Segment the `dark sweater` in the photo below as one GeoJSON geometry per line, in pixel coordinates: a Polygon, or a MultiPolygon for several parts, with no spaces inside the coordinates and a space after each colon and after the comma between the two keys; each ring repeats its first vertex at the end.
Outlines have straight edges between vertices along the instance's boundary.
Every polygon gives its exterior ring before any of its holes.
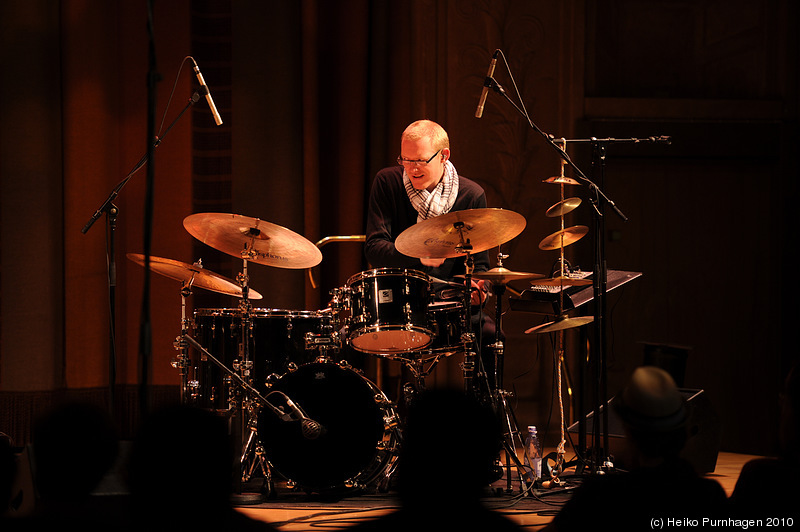
{"type": "MultiPolygon", "coordinates": [[[[378,172],[373,182],[368,205],[365,248],[365,256],[373,268],[401,268],[418,270],[438,279],[452,280],[454,276],[465,273],[465,261],[462,257],[448,259],[438,268],[423,266],[420,260],[400,253],[395,247],[394,241],[403,231],[417,223],[417,212],[412,205],[404,188],[402,167],[396,166],[383,169],[378,172]]],[[[486,208],[486,200],[485,193],[481,186],[467,178],[459,175],[459,188],[457,198],[451,211],[486,208]]],[[[488,250],[473,255],[475,272],[489,270],[489,261],[488,250]]]]}

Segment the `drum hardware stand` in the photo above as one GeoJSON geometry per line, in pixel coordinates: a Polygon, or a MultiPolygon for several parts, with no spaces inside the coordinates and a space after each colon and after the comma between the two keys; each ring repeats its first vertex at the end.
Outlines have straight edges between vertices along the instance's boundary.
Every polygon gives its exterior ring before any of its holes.
{"type": "MultiPolygon", "coordinates": [[[[597,387],[594,403],[596,415],[592,448],[591,473],[603,473],[608,469],[613,468],[609,453],[608,414],[607,409],[603,409],[602,431],[599,412],[606,400],[607,392],[607,344],[605,314],[607,276],[605,246],[605,207],[609,206],[621,220],[627,222],[628,218],[603,191],[606,149],[608,144],[621,142],[638,143],[646,142],[671,144],[670,136],[621,139],[608,138],[574,139],[568,142],[590,142],[593,148],[592,161],[593,169],[599,165],[599,186],[589,179],[558,144],[558,140],[552,135],[546,134],[532,121],[520,97],[520,107],[508,96],[503,88],[493,77],[489,76],[486,81],[487,86],[503,96],[527,121],[530,127],[540,134],[544,139],[574,171],[579,180],[590,187],[593,209],[594,231],[594,268],[593,297],[595,304],[594,322],[595,362],[597,387]],[[602,436],[603,448],[597,448],[602,436]]],[[[579,445],[585,445],[586,431],[582,401],[579,401],[579,445]]],[[[560,142],[566,147],[567,140],[561,138],[560,142]]],[[[582,373],[584,364],[580,364],[582,373]]]]}
{"type": "MultiPolygon", "coordinates": [[[[520,438],[520,444],[525,445],[521,438],[513,409],[507,399],[514,394],[503,389],[504,345],[502,333],[502,299],[506,289],[506,282],[492,283],[492,290],[496,298],[496,317],[495,341],[491,346],[494,350],[495,357],[494,388],[490,393],[497,413],[501,416],[504,423],[503,447],[506,455],[506,491],[510,493],[512,489],[511,462],[513,462],[518,474],[521,486],[521,492],[528,493],[529,487],[525,479],[523,463],[519,459],[515,442],[515,438],[520,438]]],[[[509,256],[498,251],[498,268],[502,268],[502,261],[509,256]]]]}
{"type": "Polygon", "coordinates": [[[474,258],[471,252],[473,248],[468,237],[465,241],[463,230],[465,226],[464,222],[458,221],[453,224],[454,229],[459,232],[460,242],[455,249],[464,254],[465,273],[464,286],[464,316],[462,340],[464,347],[464,360],[462,366],[466,394],[476,395],[475,379],[476,359],[479,360],[479,352],[476,348],[475,335],[472,331],[471,318],[471,300],[472,276],[474,269],[474,258]]]}
{"type": "MultiPolygon", "coordinates": [[[[298,405],[293,402],[284,393],[280,392],[293,412],[288,414],[283,408],[276,406],[249,383],[237,372],[227,367],[214,356],[189,334],[182,333],[176,343],[183,345],[189,345],[197,350],[206,358],[222,369],[236,386],[244,392],[242,404],[247,406],[246,410],[251,413],[248,419],[252,420],[258,417],[253,413],[260,407],[268,407],[280,420],[288,422],[292,420],[292,413],[297,415],[301,421],[308,421],[313,424],[298,405]]],[[[243,471],[245,467],[244,463],[251,451],[256,453],[256,463],[250,465],[248,471],[252,472],[258,464],[265,473],[266,482],[270,484],[270,494],[272,489],[272,476],[269,470],[269,466],[260,447],[256,442],[254,435],[252,421],[246,424],[251,433],[241,455],[243,471]]]]}
{"type": "MultiPolygon", "coordinates": [[[[414,378],[413,390],[422,392],[425,388],[425,378],[431,374],[445,353],[438,353],[432,357],[426,358],[422,357],[414,359],[403,358],[403,363],[410,371],[414,378]],[[431,362],[426,369],[424,366],[426,362],[431,362]]],[[[411,393],[410,389],[405,391],[407,396],[411,393]]]]}
{"type": "MultiPolygon", "coordinates": [[[[181,298],[181,335],[174,341],[173,345],[180,353],[176,358],[171,361],[171,366],[178,370],[180,378],[181,402],[185,404],[195,403],[197,397],[199,384],[196,378],[189,380],[188,374],[191,363],[188,353],[189,344],[182,339],[188,334],[189,326],[189,320],[186,314],[186,299],[192,295],[192,287],[195,277],[194,272],[188,281],[182,281],[180,290],[181,298]]],[[[198,259],[193,265],[202,268],[202,259],[198,259]]]]}

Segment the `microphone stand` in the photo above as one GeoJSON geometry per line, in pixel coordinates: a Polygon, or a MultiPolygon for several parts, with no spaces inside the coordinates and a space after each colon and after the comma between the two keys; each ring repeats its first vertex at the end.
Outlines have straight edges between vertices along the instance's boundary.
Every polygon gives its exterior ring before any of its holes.
{"type": "MultiPolygon", "coordinates": [[[[189,108],[201,99],[199,93],[195,91],[183,109],[176,118],[169,126],[161,137],[156,139],[145,154],[123,180],[119,182],[81,230],[81,234],[86,234],[98,219],[105,213],[107,218],[108,241],[107,246],[108,261],[107,272],[110,313],[109,333],[110,337],[109,368],[109,408],[113,415],[115,398],[116,368],[116,262],[115,254],[116,226],[119,209],[113,202],[131,178],[151,158],[151,150],[157,148],[172,128],[189,108]]],[[[149,271],[150,254],[148,252],[145,257],[145,270],[149,271]]]]}
{"type": "MultiPolygon", "coordinates": [[[[490,75],[486,81],[493,90],[503,96],[527,121],[531,128],[540,134],[545,140],[574,171],[576,176],[590,188],[595,222],[595,233],[594,280],[593,285],[594,297],[595,352],[598,384],[597,391],[598,396],[595,407],[594,438],[593,445],[595,449],[592,464],[592,472],[598,472],[598,462],[605,468],[612,466],[609,453],[608,440],[607,408],[603,409],[604,413],[603,428],[603,451],[605,455],[600,459],[597,447],[600,433],[599,414],[600,405],[606,401],[598,395],[607,393],[606,340],[605,326],[606,264],[604,241],[605,205],[609,205],[624,222],[629,220],[609,197],[608,198],[601,188],[586,176],[572,160],[563,148],[558,145],[559,141],[554,136],[544,133],[531,119],[524,107],[520,108],[506,93],[502,86],[490,75]]],[[[601,142],[596,139],[590,139],[604,164],[605,146],[614,139],[601,142]]],[[[662,141],[669,142],[669,137],[650,137],[647,141],[662,141]]],[[[579,421],[580,430],[585,432],[585,420],[582,414],[579,421]]],[[[640,139],[630,139],[629,142],[640,142],[640,139]]]]}

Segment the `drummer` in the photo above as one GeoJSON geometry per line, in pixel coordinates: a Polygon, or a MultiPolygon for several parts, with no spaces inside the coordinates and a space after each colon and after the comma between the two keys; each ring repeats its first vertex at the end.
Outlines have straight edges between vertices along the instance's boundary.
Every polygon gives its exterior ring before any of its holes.
{"type": "MultiPolygon", "coordinates": [[[[403,254],[396,249],[394,241],[405,230],[418,222],[453,211],[486,208],[487,203],[484,189],[475,182],[459,174],[450,159],[451,153],[448,134],[440,124],[429,120],[419,120],[409,125],[402,134],[398,165],[380,170],[374,179],[368,203],[365,248],[366,258],[374,268],[388,267],[420,270],[434,278],[434,289],[438,288],[435,280],[462,283],[456,276],[465,274],[465,260],[461,258],[414,258],[403,254]]],[[[481,306],[485,299],[484,280],[473,280],[472,305],[472,323],[474,332],[481,340],[481,356],[485,370],[492,376],[494,355],[487,346],[494,342],[495,329],[493,320],[483,312],[481,306]]],[[[474,272],[487,271],[489,267],[488,250],[473,254],[474,272]]],[[[456,292],[439,283],[440,290],[436,290],[437,299],[461,297],[456,292]]]]}

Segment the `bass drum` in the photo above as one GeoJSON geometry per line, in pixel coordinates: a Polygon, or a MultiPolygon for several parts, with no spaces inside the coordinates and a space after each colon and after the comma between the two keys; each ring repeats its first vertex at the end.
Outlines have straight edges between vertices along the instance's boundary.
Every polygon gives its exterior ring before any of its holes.
{"type": "Polygon", "coordinates": [[[303,366],[286,374],[271,386],[266,397],[270,404],[277,406],[285,405],[287,396],[310,419],[322,425],[318,437],[305,436],[300,419],[285,421],[268,407],[262,408],[259,414],[257,431],[267,459],[275,472],[309,492],[328,492],[362,487],[387,480],[392,471],[397,455],[399,420],[390,402],[377,386],[350,368],[328,362],[315,362],[303,366]]]}

